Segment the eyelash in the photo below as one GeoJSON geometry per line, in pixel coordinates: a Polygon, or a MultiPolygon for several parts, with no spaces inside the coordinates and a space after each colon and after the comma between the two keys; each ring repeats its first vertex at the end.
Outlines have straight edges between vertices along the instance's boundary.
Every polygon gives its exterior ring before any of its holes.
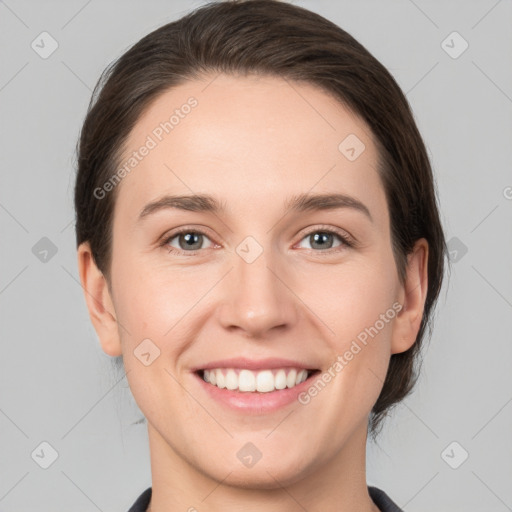
{"type": "MultiPolygon", "coordinates": [[[[340,246],[322,250],[308,249],[311,251],[324,255],[330,255],[346,248],[352,248],[356,246],[355,241],[347,235],[331,228],[320,226],[304,234],[300,241],[309,236],[316,233],[329,234],[337,236],[342,243],[340,246]]],[[[168,246],[168,245],[173,239],[182,234],[199,234],[209,238],[207,234],[203,231],[186,227],[180,229],[164,239],[161,244],[162,247],[166,247],[169,253],[186,256],[198,256],[201,249],[188,251],[168,246]]]]}

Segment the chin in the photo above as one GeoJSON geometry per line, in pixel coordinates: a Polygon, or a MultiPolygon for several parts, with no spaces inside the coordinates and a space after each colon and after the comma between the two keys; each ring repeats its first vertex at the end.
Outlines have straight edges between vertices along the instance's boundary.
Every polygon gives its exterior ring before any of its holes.
{"type": "Polygon", "coordinates": [[[244,489],[265,490],[280,489],[298,482],[306,477],[309,473],[308,468],[304,467],[298,465],[298,461],[292,461],[272,460],[272,457],[264,461],[262,457],[253,467],[245,467],[240,463],[233,468],[228,465],[220,467],[216,467],[208,476],[229,486],[244,489]]]}

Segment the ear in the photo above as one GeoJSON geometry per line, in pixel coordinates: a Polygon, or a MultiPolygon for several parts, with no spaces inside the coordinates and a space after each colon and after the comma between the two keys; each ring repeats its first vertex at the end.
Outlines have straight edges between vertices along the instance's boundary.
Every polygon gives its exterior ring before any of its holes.
{"type": "Polygon", "coordinates": [[[400,291],[399,303],[403,306],[396,318],[393,332],[392,349],[391,354],[404,352],[410,348],[415,342],[422,320],[427,292],[428,278],[428,242],[423,237],[416,242],[412,252],[408,256],[408,261],[405,282],[400,291]]]}
{"type": "Polygon", "coordinates": [[[108,284],[103,274],[98,268],[93,258],[91,249],[88,242],[83,242],[78,249],[78,265],[80,278],[87,306],[92,323],[99,338],[103,351],[111,356],[117,356],[122,355],[120,339],[115,311],[108,284]]]}

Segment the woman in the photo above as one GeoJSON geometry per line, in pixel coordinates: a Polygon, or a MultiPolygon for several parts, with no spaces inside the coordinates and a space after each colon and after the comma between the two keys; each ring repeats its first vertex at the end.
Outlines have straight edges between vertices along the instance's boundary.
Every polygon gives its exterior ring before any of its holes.
{"type": "Polygon", "coordinates": [[[375,437],[390,409],[410,392],[417,377],[415,364],[442,282],[446,248],[428,156],[405,97],[387,70],[345,31],[315,13],[277,0],[251,0],[210,3],[144,37],[105,72],[98,84],[80,135],[75,195],[78,263],[88,309],[104,352],[123,361],[131,391],[148,424],[153,487],[145,490],[130,510],[273,510],[400,511],[385,491],[366,485],[365,462],[367,433],[375,437]]]}

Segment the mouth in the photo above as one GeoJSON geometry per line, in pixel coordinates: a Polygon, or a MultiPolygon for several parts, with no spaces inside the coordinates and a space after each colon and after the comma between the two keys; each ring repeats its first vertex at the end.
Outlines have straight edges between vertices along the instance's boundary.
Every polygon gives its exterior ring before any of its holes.
{"type": "Polygon", "coordinates": [[[300,395],[306,391],[321,372],[318,368],[308,366],[302,361],[274,357],[256,360],[252,358],[242,357],[211,361],[190,369],[196,383],[198,392],[205,400],[209,400],[226,410],[247,415],[259,416],[276,412],[297,402],[300,395]]]}
{"type": "Polygon", "coordinates": [[[298,405],[300,395],[306,391],[313,383],[320,370],[295,367],[288,367],[254,370],[244,368],[228,367],[214,368],[196,370],[192,373],[204,398],[211,400],[223,408],[235,413],[253,417],[271,414],[279,411],[294,404],[298,405]]]}
{"type": "Polygon", "coordinates": [[[207,384],[214,387],[240,393],[271,393],[284,390],[296,388],[309,379],[320,373],[319,369],[308,369],[297,367],[284,367],[280,368],[264,369],[256,371],[243,368],[214,368],[197,370],[195,373],[199,377],[207,384]]]}

